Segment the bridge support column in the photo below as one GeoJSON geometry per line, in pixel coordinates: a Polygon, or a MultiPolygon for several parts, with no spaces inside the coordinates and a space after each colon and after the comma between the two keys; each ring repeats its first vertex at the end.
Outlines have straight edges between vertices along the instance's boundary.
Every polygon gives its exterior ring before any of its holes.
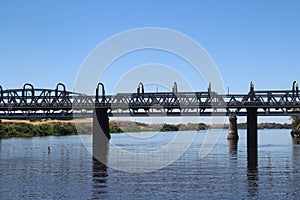
{"type": "Polygon", "coordinates": [[[227,139],[230,140],[237,140],[239,139],[238,132],[237,123],[237,119],[236,115],[231,115],[229,118],[229,123],[228,134],[227,139]]]}
{"type": "Polygon", "coordinates": [[[107,109],[103,109],[95,108],[93,112],[93,157],[102,162],[105,162],[107,157],[108,148],[109,140],[111,137],[109,131],[109,120],[108,116],[107,109]]]}
{"type": "Polygon", "coordinates": [[[257,167],[257,148],[258,144],[257,139],[257,108],[248,108],[247,111],[247,152],[248,168],[253,169],[257,167]]]}

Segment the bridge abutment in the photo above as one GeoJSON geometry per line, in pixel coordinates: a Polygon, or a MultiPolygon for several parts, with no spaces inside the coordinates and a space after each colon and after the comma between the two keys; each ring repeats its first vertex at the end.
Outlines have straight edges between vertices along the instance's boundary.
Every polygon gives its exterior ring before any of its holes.
{"type": "Polygon", "coordinates": [[[258,139],[257,128],[257,108],[247,108],[247,153],[248,167],[251,168],[256,168],[257,166],[257,148],[258,144],[257,137],[258,139]]]}
{"type": "Polygon", "coordinates": [[[228,134],[227,139],[230,140],[238,140],[239,138],[238,134],[237,119],[236,115],[232,115],[230,116],[229,117],[229,121],[228,134]]]}
{"type": "Polygon", "coordinates": [[[111,137],[109,131],[109,120],[108,116],[107,109],[99,108],[95,108],[93,112],[93,157],[100,161],[102,161],[106,160],[108,147],[109,141],[111,137]]]}

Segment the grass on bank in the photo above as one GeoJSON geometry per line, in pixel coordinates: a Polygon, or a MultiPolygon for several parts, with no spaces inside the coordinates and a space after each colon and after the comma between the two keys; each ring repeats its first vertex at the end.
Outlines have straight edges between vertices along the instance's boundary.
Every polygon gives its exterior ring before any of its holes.
{"type": "MultiPolygon", "coordinates": [[[[62,121],[50,120],[39,122],[32,120],[28,121],[14,121],[0,120],[0,138],[23,137],[29,137],[52,136],[62,136],[78,134],[92,134],[92,125],[91,121],[87,122],[85,121],[78,126],[74,125],[77,123],[74,121],[69,122],[67,121],[62,121]]],[[[120,121],[110,120],[110,133],[135,132],[156,132],[173,131],[196,130],[205,130],[211,128],[221,128],[228,129],[228,125],[209,125],[202,123],[192,123],[175,125],[173,124],[149,124],[137,122],[125,121],[120,121]]],[[[293,128],[291,124],[264,123],[263,123],[258,125],[258,129],[288,129],[293,128]]],[[[247,123],[242,123],[237,125],[239,129],[243,129],[247,128],[247,123]]]]}
{"type": "Polygon", "coordinates": [[[35,125],[26,123],[14,124],[4,124],[0,123],[0,138],[21,137],[28,137],[49,136],[55,136],[72,135],[77,133],[76,127],[74,125],[66,123],[66,124],[62,123],[52,124],[45,124],[35,125]]]}
{"type": "MultiPolygon", "coordinates": [[[[23,137],[29,137],[52,136],[62,136],[78,134],[92,134],[92,123],[81,123],[78,127],[74,123],[64,122],[51,122],[51,120],[47,123],[37,123],[34,121],[14,122],[6,121],[4,123],[0,121],[0,138],[23,137]]],[[[208,126],[202,123],[198,124],[182,124],[178,125],[166,124],[148,124],[136,122],[124,121],[118,121],[110,120],[110,133],[135,132],[145,132],[158,131],[162,132],[167,131],[190,130],[204,130],[208,128],[208,126]]]]}

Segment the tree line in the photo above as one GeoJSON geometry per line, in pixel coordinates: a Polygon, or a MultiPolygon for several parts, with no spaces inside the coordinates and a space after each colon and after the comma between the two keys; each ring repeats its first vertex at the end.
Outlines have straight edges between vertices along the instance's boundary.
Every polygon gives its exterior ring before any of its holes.
{"type": "MultiPolygon", "coordinates": [[[[0,138],[21,137],[29,137],[52,136],[61,136],[79,134],[92,134],[92,124],[82,124],[76,127],[74,124],[65,122],[61,123],[48,123],[36,124],[36,125],[28,123],[1,123],[0,119],[0,138]]],[[[113,121],[110,124],[110,133],[135,132],[141,132],[158,131],[162,132],[167,131],[199,130],[204,130],[210,128],[228,128],[228,125],[207,125],[204,123],[199,123],[177,124],[179,125],[171,124],[148,124],[137,122],[129,122],[125,121],[119,122],[113,121]]],[[[282,129],[282,128],[295,130],[300,123],[300,117],[296,116],[291,117],[292,123],[290,124],[267,123],[259,124],[258,127],[260,129],[266,128],[267,129],[282,129]]],[[[241,123],[237,125],[239,129],[243,129],[247,128],[247,123],[241,123]]]]}
{"type": "Polygon", "coordinates": [[[55,136],[72,135],[77,133],[76,127],[73,124],[67,123],[43,124],[35,125],[27,123],[9,124],[4,124],[0,123],[0,138],[21,137],[28,137],[49,136],[55,136]]]}

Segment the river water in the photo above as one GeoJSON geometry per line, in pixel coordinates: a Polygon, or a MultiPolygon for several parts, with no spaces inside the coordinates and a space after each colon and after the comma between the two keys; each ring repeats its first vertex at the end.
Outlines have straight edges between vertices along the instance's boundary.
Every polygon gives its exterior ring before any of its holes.
{"type": "MultiPolygon", "coordinates": [[[[258,141],[258,168],[249,168],[247,163],[246,130],[239,130],[240,139],[237,146],[229,146],[227,139],[227,130],[223,130],[217,143],[207,156],[203,158],[199,158],[199,149],[206,131],[199,131],[193,143],[179,159],[167,166],[161,169],[146,173],[131,173],[106,167],[97,161],[93,161],[89,152],[82,143],[78,136],[46,137],[24,139],[18,138],[4,139],[0,140],[0,199],[264,199],[299,199],[300,190],[300,145],[294,145],[289,134],[289,130],[259,130],[258,141]],[[46,149],[51,145],[51,153],[46,149]]],[[[151,142],[136,143],[130,134],[113,134],[111,142],[118,146],[132,150],[136,150],[146,146],[157,147],[168,142],[174,136],[175,132],[165,132],[154,135],[151,142]]],[[[81,136],[87,141],[91,141],[91,136],[81,136]]],[[[119,168],[126,167],[126,162],[121,162],[119,168]]],[[[186,131],[186,135],[195,133],[186,131]]],[[[108,155],[108,160],[113,159],[108,155]]]]}

